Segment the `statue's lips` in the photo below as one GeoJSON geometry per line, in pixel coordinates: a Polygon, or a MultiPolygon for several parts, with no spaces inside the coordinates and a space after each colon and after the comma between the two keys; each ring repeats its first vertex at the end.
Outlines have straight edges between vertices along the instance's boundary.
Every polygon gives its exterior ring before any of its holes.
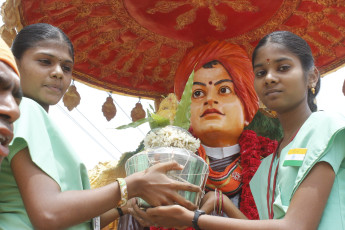
{"type": "Polygon", "coordinates": [[[226,115],[222,113],[216,109],[212,108],[214,109],[209,109],[205,110],[201,116],[199,117],[203,117],[209,114],[215,114],[226,115]]]}

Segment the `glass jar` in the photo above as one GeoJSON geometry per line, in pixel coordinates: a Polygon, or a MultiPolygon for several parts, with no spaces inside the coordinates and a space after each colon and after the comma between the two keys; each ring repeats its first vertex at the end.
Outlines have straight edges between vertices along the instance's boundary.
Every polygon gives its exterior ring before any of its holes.
{"type": "MultiPolygon", "coordinates": [[[[167,173],[168,177],[182,182],[187,182],[199,186],[203,192],[204,191],[205,185],[209,172],[209,168],[206,162],[200,157],[194,153],[190,151],[183,148],[171,147],[156,147],[147,149],[135,155],[128,159],[125,165],[125,168],[127,176],[137,172],[143,171],[156,163],[165,162],[175,161],[184,167],[182,170],[172,170],[167,173]]],[[[179,190],[178,193],[186,199],[190,201],[195,205],[199,206],[202,197],[204,192],[199,193],[179,190]]],[[[138,206],[142,208],[147,208],[151,206],[143,200],[139,198],[138,201],[138,206]]]]}

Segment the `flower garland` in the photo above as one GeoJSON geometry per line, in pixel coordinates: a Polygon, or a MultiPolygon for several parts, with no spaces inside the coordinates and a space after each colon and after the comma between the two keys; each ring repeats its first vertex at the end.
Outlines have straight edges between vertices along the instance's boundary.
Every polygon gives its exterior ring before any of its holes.
{"type": "MultiPolygon", "coordinates": [[[[278,145],[277,141],[267,138],[259,136],[252,130],[244,130],[241,135],[239,141],[241,157],[242,177],[242,188],[240,206],[240,211],[247,216],[248,219],[259,219],[259,217],[256,205],[250,189],[249,183],[252,178],[260,165],[262,159],[273,153],[276,149],[278,145]]],[[[150,227],[150,230],[173,230],[173,228],[168,229],[161,227],[150,227]]],[[[186,230],[193,230],[192,226],[185,229],[186,230]]]]}
{"type": "Polygon", "coordinates": [[[148,133],[144,139],[144,145],[146,149],[150,148],[159,147],[174,147],[187,149],[193,153],[196,152],[200,145],[200,140],[194,137],[186,130],[179,127],[169,125],[162,128],[152,130],[148,133]]]}
{"type": "Polygon", "coordinates": [[[239,144],[241,148],[241,155],[242,177],[242,188],[240,206],[240,211],[247,216],[248,219],[259,219],[259,217],[256,205],[250,189],[249,183],[252,178],[260,165],[262,159],[273,153],[276,149],[278,145],[278,142],[261,136],[257,136],[255,132],[251,130],[244,130],[239,140],[239,144]]]}

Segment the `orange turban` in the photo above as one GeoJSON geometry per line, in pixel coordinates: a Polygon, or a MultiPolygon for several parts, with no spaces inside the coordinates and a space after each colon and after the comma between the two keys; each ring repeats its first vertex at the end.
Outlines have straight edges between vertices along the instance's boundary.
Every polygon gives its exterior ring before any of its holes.
{"type": "Polygon", "coordinates": [[[177,97],[179,100],[181,97],[186,83],[195,65],[195,71],[201,68],[205,64],[211,61],[216,60],[220,62],[224,67],[232,78],[237,96],[238,96],[241,101],[244,108],[246,121],[250,122],[252,120],[258,109],[258,99],[255,91],[253,82],[254,80],[254,74],[252,68],[251,62],[245,50],[239,46],[223,41],[214,41],[194,48],[184,56],[176,72],[174,82],[174,90],[177,97]]]}
{"type": "Polygon", "coordinates": [[[11,67],[18,76],[19,76],[19,73],[14,56],[13,56],[12,52],[8,46],[1,37],[0,39],[0,61],[4,62],[5,63],[11,67]]]}

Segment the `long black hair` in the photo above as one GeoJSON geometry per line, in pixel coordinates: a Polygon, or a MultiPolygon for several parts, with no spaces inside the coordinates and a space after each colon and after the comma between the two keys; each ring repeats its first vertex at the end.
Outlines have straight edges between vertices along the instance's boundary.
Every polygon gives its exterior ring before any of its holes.
{"type": "Polygon", "coordinates": [[[74,49],[72,43],[68,37],[62,30],[57,27],[44,23],[36,23],[38,24],[33,24],[26,26],[21,30],[19,32],[14,40],[11,48],[14,56],[19,60],[21,59],[25,51],[30,48],[35,47],[38,42],[46,40],[59,40],[65,42],[69,49],[69,53],[74,61],[74,49]]]}
{"type": "MultiPolygon", "coordinates": [[[[258,45],[254,49],[252,57],[252,61],[253,65],[257,54],[258,49],[268,43],[275,43],[283,46],[292,53],[297,56],[301,63],[305,77],[307,77],[307,73],[313,68],[315,67],[314,60],[311,49],[307,42],[303,39],[297,35],[291,32],[287,31],[276,31],[267,35],[259,41],[258,45]]],[[[312,93],[311,89],[308,89],[308,104],[310,109],[314,112],[317,110],[317,106],[315,102],[315,98],[318,93],[320,89],[320,76],[318,76],[318,81],[315,88],[315,94],[312,93]]]]}

